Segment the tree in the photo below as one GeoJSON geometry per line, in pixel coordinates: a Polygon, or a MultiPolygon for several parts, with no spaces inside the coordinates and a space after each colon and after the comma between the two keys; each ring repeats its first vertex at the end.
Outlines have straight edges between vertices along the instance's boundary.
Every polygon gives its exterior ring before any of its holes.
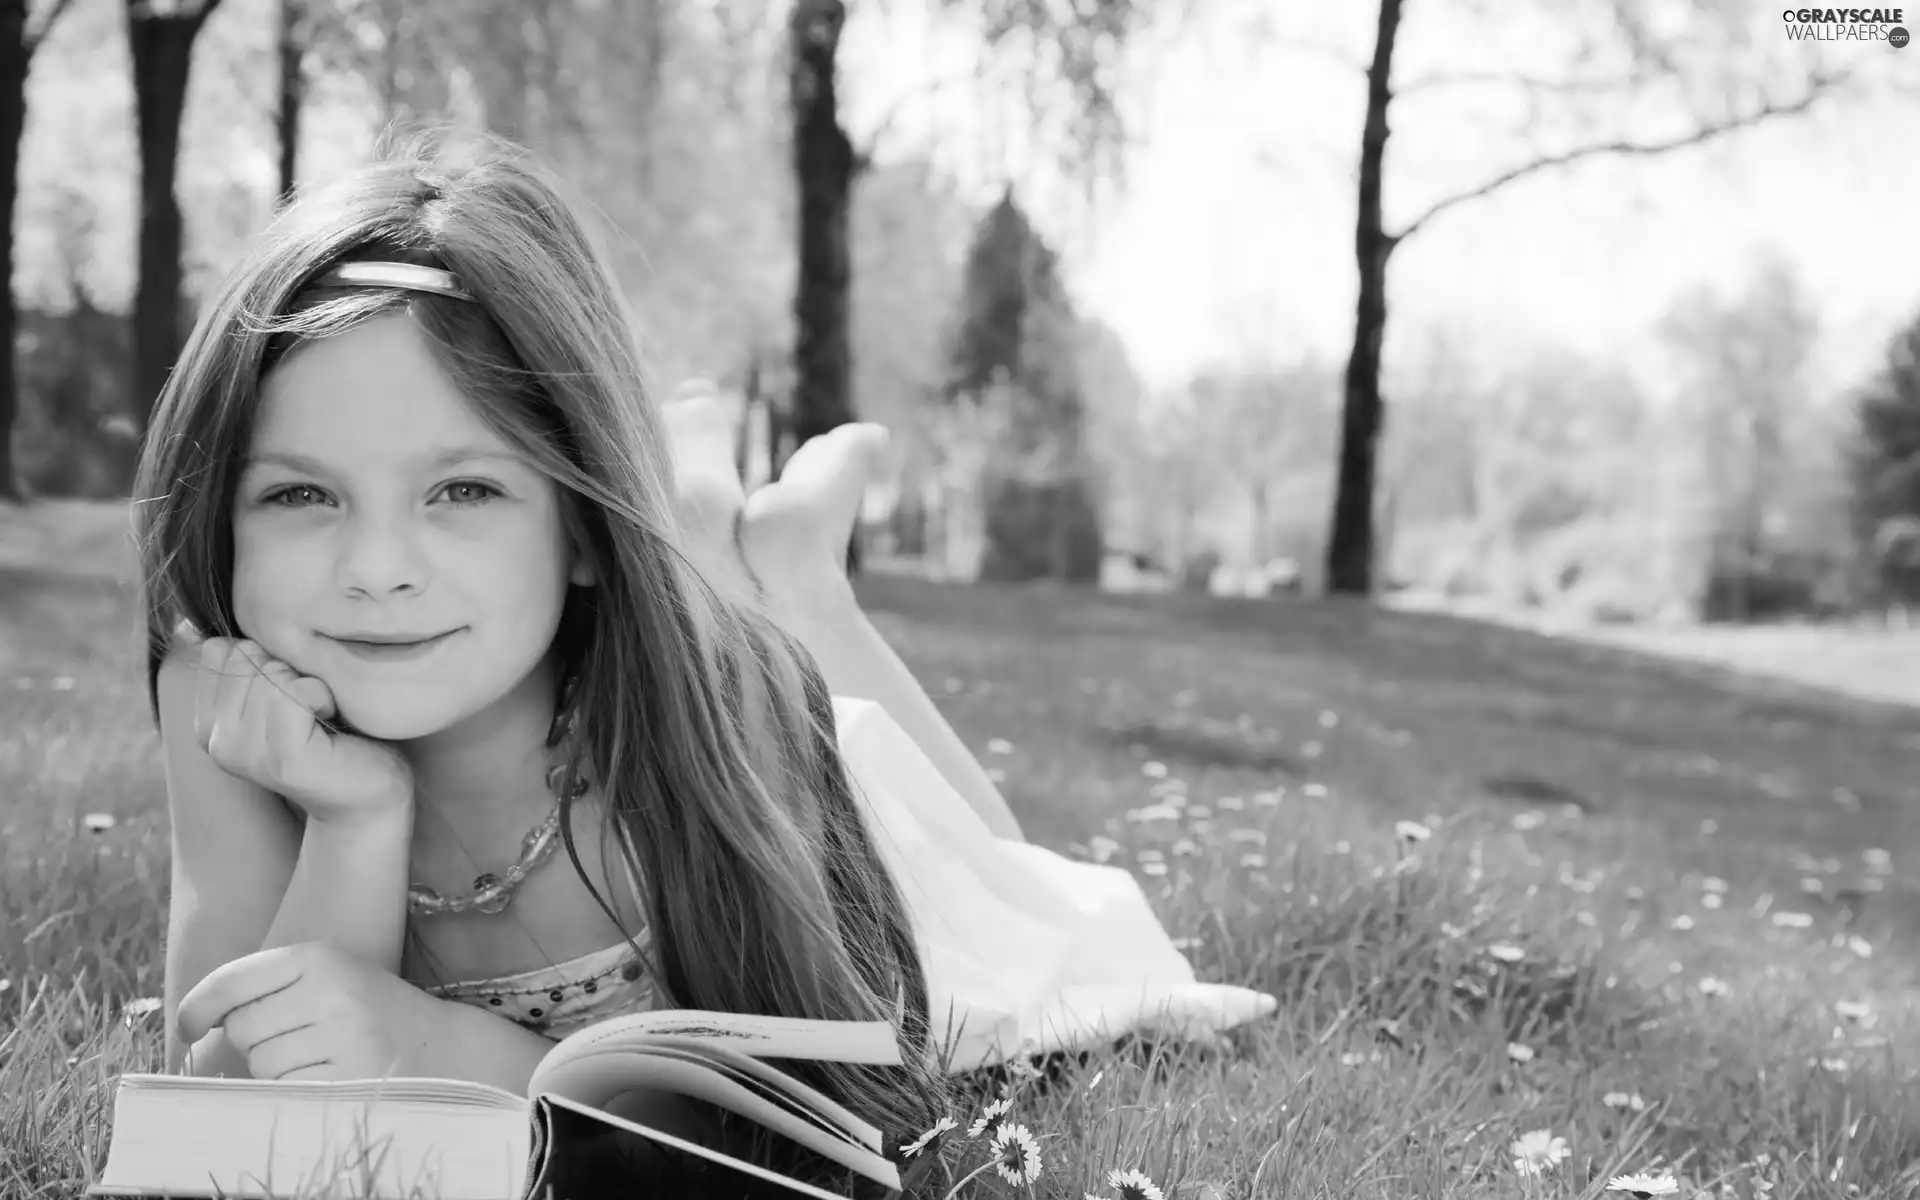
{"type": "MultiPolygon", "coordinates": [[[[844,0],[793,0],[788,23],[789,100],[794,174],[797,187],[799,272],[793,302],[795,387],[790,420],[796,444],[853,418],[849,332],[851,264],[847,231],[852,191],[859,176],[872,166],[876,145],[889,129],[899,108],[887,114],[869,146],[856,148],[840,120],[836,69],[841,36],[849,13],[844,0]]],[[[938,0],[940,12],[967,12],[981,21],[978,32],[985,56],[1009,63],[1030,98],[1058,83],[1071,96],[1070,145],[1060,149],[1074,169],[1096,174],[1118,142],[1121,129],[1114,80],[1116,58],[1145,24],[1152,0],[1104,0],[1091,4],[1059,4],[1041,0],[993,0],[986,4],[938,0]]]]}
{"type": "Polygon", "coordinates": [[[278,94],[275,123],[278,152],[278,200],[282,205],[291,197],[296,186],[300,121],[306,87],[305,68],[306,44],[310,34],[304,18],[305,0],[280,0],[277,46],[278,94]]]}
{"type": "Polygon", "coordinates": [[[126,0],[127,31],[132,60],[140,167],[140,215],[138,239],[138,277],[134,307],[134,416],[143,438],[154,407],[181,346],[183,331],[181,282],[182,218],[175,191],[182,114],[185,108],[194,40],[222,0],[126,0]]]}
{"type": "MultiPolygon", "coordinates": [[[[1773,256],[1763,261],[1742,295],[1728,302],[1702,289],[1681,298],[1666,315],[1661,332],[1682,361],[1685,403],[1678,409],[1692,436],[1685,441],[1692,464],[1698,540],[1704,552],[1696,563],[1699,585],[1704,585],[1703,616],[1751,620],[1788,601],[1787,591],[1800,591],[1811,601],[1814,581],[1799,574],[1807,565],[1788,543],[1794,517],[1805,521],[1812,464],[1807,448],[1825,439],[1807,436],[1811,407],[1808,373],[1820,330],[1811,298],[1789,264],[1773,256]]],[[[1803,536],[1802,551],[1829,539],[1803,536]]]]}
{"type": "Polygon", "coordinates": [[[1078,327],[1059,275],[1057,256],[1034,229],[1009,190],[980,223],[964,269],[960,321],[954,336],[951,380],[943,390],[948,404],[977,405],[991,398],[1008,406],[985,489],[987,544],[980,574],[991,579],[1024,580],[1046,577],[1082,583],[1097,579],[1102,550],[1085,447],[1085,402],[1079,376],[1084,334],[1078,327]]]}
{"type": "Polygon", "coordinates": [[[1920,318],[1915,318],[1890,341],[1882,368],[1860,391],[1854,402],[1855,425],[1848,460],[1852,522],[1862,569],[1875,601],[1912,604],[1920,600],[1920,501],[1920,318]]]}
{"type": "Polygon", "coordinates": [[[0,353],[5,355],[0,364],[0,499],[19,500],[22,494],[11,451],[12,434],[19,409],[18,369],[15,349],[18,315],[12,289],[14,212],[18,195],[20,148],[25,125],[27,77],[33,55],[58,19],[70,5],[71,0],[52,0],[36,23],[31,18],[29,0],[0,0],[0,353]]]}
{"type": "MultiPolygon", "coordinates": [[[[1816,67],[1805,73],[1789,97],[1738,103],[1727,98],[1744,87],[1721,85],[1711,108],[1689,105],[1688,126],[1666,137],[1643,138],[1621,134],[1571,141],[1566,148],[1534,155],[1481,183],[1434,201],[1394,232],[1385,228],[1383,190],[1395,54],[1404,0],[1380,0],[1371,61],[1364,67],[1367,99],[1359,154],[1355,250],[1359,273],[1354,337],[1345,376],[1337,476],[1326,561],[1328,587],[1334,592],[1365,595],[1372,591],[1375,559],[1374,509],[1377,449],[1386,414],[1381,389],[1382,354],[1387,324],[1387,268],[1391,253],[1441,214],[1534,175],[1600,157],[1664,155],[1697,146],[1776,118],[1802,113],[1843,86],[1850,74],[1816,67]]],[[[1745,35],[1734,23],[1745,16],[1742,5],[1700,0],[1683,16],[1707,19],[1714,42],[1687,40],[1691,29],[1670,33],[1665,26],[1674,13],[1651,14],[1635,0],[1603,0],[1606,34],[1579,47],[1582,64],[1612,59],[1628,64],[1618,75],[1542,78],[1519,73],[1464,73],[1432,76],[1399,89],[1400,95],[1450,85],[1516,87],[1523,93],[1537,122],[1542,107],[1573,105],[1582,119],[1601,112],[1630,112],[1629,102],[1665,86],[1687,93],[1701,54],[1726,56],[1726,47],[1745,35]]]]}

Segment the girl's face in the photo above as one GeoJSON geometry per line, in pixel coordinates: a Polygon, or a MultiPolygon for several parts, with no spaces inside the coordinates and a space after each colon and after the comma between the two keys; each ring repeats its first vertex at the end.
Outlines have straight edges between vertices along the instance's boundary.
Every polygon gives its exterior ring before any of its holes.
{"type": "MultiPolygon", "coordinates": [[[[555,485],[488,427],[441,370],[407,314],[394,312],[299,348],[267,376],[234,503],[233,603],[240,631],[296,670],[328,683],[342,716],[361,732],[384,741],[412,740],[441,732],[532,685],[556,634],[568,585],[592,582],[565,532],[555,485]]],[[[522,696],[527,702],[551,704],[551,697],[522,696]]]]}

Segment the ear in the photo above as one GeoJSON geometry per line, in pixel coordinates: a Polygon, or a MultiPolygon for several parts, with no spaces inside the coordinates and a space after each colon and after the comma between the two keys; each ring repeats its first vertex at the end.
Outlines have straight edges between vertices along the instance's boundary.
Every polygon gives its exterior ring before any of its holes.
{"type": "Polygon", "coordinates": [[[597,581],[597,574],[589,557],[576,548],[569,574],[569,584],[581,587],[592,587],[597,581]]]}

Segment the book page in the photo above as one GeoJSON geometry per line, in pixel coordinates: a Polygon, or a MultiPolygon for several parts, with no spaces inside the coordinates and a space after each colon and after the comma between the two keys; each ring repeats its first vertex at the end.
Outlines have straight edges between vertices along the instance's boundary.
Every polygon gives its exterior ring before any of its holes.
{"type": "Polygon", "coordinates": [[[119,1077],[118,1090],[130,1093],[156,1092],[179,1097],[215,1096],[240,1098],[248,1103],[275,1103],[279,1097],[323,1098],[341,1101],[383,1101],[507,1110],[529,1115],[530,1107],[525,1098],[491,1085],[448,1079],[402,1077],[343,1081],[284,1081],[188,1076],[128,1072],[119,1077]]]}
{"type": "Polygon", "coordinates": [[[622,1041],[621,1050],[672,1053],[705,1062],[750,1086],[770,1094],[773,1099],[819,1125],[827,1131],[875,1153],[883,1153],[881,1131],[812,1086],[759,1059],[713,1043],[691,1044],[683,1040],[660,1038],[643,1040],[636,1037],[622,1041]]]}
{"type": "MultiPolygon", "coordinates": [[[[269,1196],[295,1195],[333,1187],[331,1194],[400,1198],[427,1193],[449,1200],[500,1200],[521,1195],[528,1170],[534,1134],[529,1109],[419,1099],[370,1098],[363,1092],[317,1090],[311,1087],[169,1088],[136,1085],[117,1089],[108,1159],[94,1194],[269,1196]]],[[[169,1079],[190,1084],[243,1082],[169,1079]]]]}
{"type": "Polygon", "coordinates": [[[855,1142],[845,1133],[827,1128],[818,1117],[793,1111],[786,1102],[770,1098],[755,1087],[747,1086],[713,1063],[705,1061],[696,1053],[677,1053],[668,1047],[612,1052],[573,1062],[554,1078],[555,1092],[542,1095],[558,1095],[590,1109],[605,1111],[623,1096],[635,1092],[667,1091],[714,1105],[747,1118],[829,1160],[883,1182],[896,1175],[893,1167],[877,1152],[855,1142]]]}
{"type": "Polygon", "coordinates": [[[894,1028],[885,1021],[861,1022],[833,1021],[679,1010],[634,1013],[588,1026],[560,1041],[535,1070],[528,1093],[540,1092],[544,1072],[634,1034],[692,1039],[719,1045],[760,1058],[789,1058],[880,1065],[898,1065],[902,1061],[894,1028]]]}
{"type": "MultiPolygon", "coordinates": [[[[627,1131],[659,1146],[739,1173],[765,1185],[771,1185],[817,1200],[848,1200],[844,1194],[836,1194],[713,1149],[627,1119],[589,1108],[557,1095],[548,1094],[539,1098],[536,1104],[569,1113],[606,1127],[627,1131]]],[[[557,1129],[552,1135],[553,1148],[548,1158],[549,1164],[556,1163],[565,1152],[564,1141],[557,1129]]],[[[889,1167],[890,1180],[881,1180],[885,1185],[897,1191],[899,1187],[898,1174],[889,1167]]],[[[548,1177],[544,1174],[532,1182],[537,1191],[548,1177]]],[[[758,1195],[765,1191],[764,1187],[752,1193],[758,1195]]],[[[729,1187],[728,1194],[739,1194],[729,1187]]]]}

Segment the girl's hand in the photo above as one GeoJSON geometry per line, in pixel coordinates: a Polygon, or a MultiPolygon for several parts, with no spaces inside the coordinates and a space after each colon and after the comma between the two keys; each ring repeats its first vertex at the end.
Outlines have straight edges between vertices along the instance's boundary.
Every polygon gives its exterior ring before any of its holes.
{"type": "Polygon", "coordinates": [[[879,451],[886,443],[885,428],[872,424],[843,425],[802,445],[783,467],[780,479],[746,495],[740,483],[735,456],[737,429],[706,383],[686,383],[662,411],[675,463],[680,515],[696,563],[722,588],[752,587],[746,572],[759,580],[775,607],[808,603],[821,593],[844,591],[848,586],[844,571],[845,554],[879,451]],[[740,526],[737,550],[732,539],[736,520],[740,526]]]}
{"type": "Polygon", "coordinates": [[[215,1029],[224,1029],[228,1044],[244,1056],[254,1079],[339,1080],[402,1077],[424,1073],[433,1057],[430,1050],[444,1019],[444,1003],[393,975],[324,942],[313,941],[261,951],[227,963],[208,974],[180,1000],[175,1019],[183,1043],[192,1047],[215,1029]]]}
{"type": "Polygon", "coordinates": [[[394,748],[367,738],[328,731],[320,722],[336,714],[333,696],[324,681],[299,674],[252,641],[213,637],[201,643],[194,730],[201,746],[222,770],[280,794],[318,821],[336,821],[410,813],[413,791],[412,769],[394,748]]]}

